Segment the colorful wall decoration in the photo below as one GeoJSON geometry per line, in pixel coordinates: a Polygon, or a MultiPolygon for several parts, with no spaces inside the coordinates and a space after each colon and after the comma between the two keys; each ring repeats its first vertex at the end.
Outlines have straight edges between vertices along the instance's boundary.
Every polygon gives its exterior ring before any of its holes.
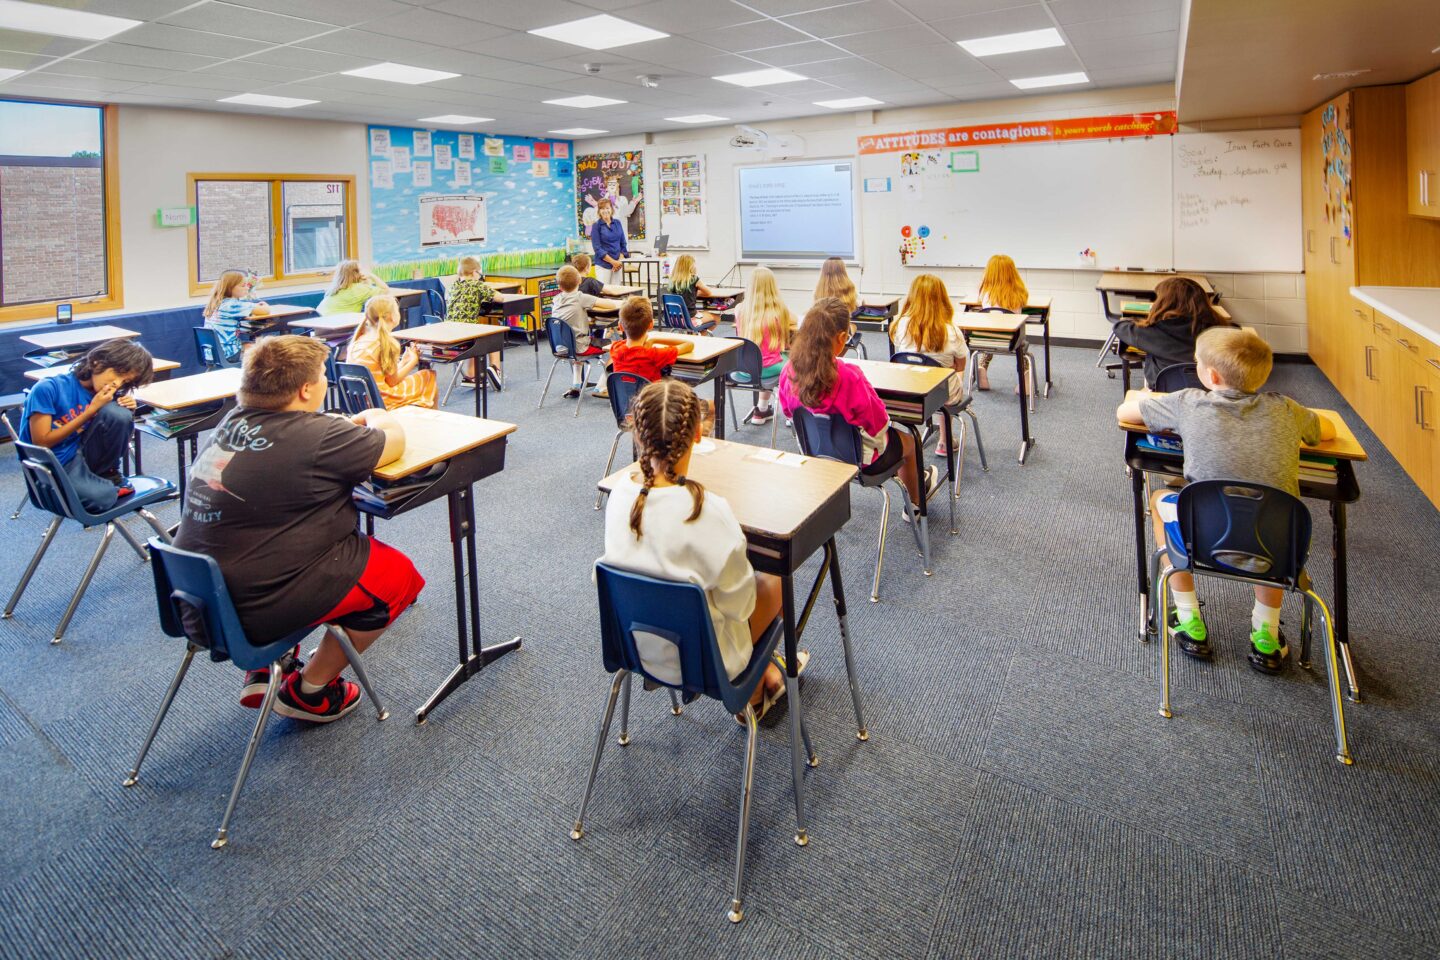
{"type": "Polygon", "coordinates": [[[1324,210],[1327,223],[1339,224],[1347,246],[1353,246],[1352,219],[1353,197],[1351,187],[1352,164],[1351,157],[1349,101],[1344,100],[1346,114],[1342,117],[1334,104],[1327,106],[1321,116],[1322,131],[1321,148],[1323,153],[1322,184],[1326,199],[1324,210]]]}
{"type": "Polygon", "coordinates": [[[860,136],[856,142],[859,154],[870,154],[978,146],[1156,136],[1174,134],[1179,127],[1175,111],[1156,111],[1148,113],[1016,122],[921,130],[892,134],[860,136]]]}
{"type": "Polygon", "coordinates": [[[446,260],[461,256],[562,248],[572,232],[571,209],[574,193],[574,169],[570,142],[452,131],[375,126],[368,127],[372,256],[376,265],[446,260]]]}
{"type": "Polygon", "coordinates": [[[661,204],[660,233],[668,237],[668,249],[708,249],[708,209],[705,163],[704,155],[687,155],[674,157],[663,157],[659,160],[661,204]]]}
{"type": "Polygon", "coordinates": [[[579,233],[588,237],[591,225],[598,219],[596,205],[602,196],[608,197],[614,206],[615,218],[625,223],[627,236],[631,240],[645,240],[645,228],[642,151],[627,151],[614,153],[577,156],[575,164],[576,214],[579,233]]]}

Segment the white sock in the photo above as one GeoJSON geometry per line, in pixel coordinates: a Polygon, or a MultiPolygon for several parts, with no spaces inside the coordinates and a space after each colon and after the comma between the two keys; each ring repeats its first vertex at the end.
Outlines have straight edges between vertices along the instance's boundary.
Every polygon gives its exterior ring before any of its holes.
{"type": "Polygon", "coordinates": [[[1268,606],[1257,599],[1252,610],[1252,630],[1258,629],[1263,625],[1268,625],[1271,636],[1278,637],[1281,608],[1268,606]]]}
{"type": "Polygon", "coordinates": [[[324,689],[325,684],[313,684],[305,680],[303,674],[300,676],[300,687],[301,693],[308,696],[313,695],[324,689]]]}
{"type": "Polygon", "coordinates": [[[1195,590],[1183,591],[1172,588],[1171,593],[1175,604],[1178,620],[1183,622],[1199,609],[1198,598],[1195,590]]]}

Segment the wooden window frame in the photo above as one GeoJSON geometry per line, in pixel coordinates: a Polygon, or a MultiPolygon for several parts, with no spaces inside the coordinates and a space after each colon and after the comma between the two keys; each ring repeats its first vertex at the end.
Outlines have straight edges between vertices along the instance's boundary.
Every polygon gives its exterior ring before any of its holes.
{"type": "Polygon", "coordinates": [[[80,101],[63,101],[4,95],[5,100],[55,105],[99,108],[102,112],[102,177],[106,270],[106,292],[103,296],[86,298],[67,298],[9,306],[0,305],[0,324],[54,317],[57,304],[70,303],[75,314],[123,309],[123,268],[121,251],[118,132],[118,109],[117,105],[80,101]]]}
{"type": "Polygon", "coordinates": [[[346,228],[344,259],[358,259],[358,233],[356,219],[356,176],[352,174],[306,174],[210,173],[187,173],[187,199],[196,210],[195,222],[187,228],[188,279],[190,296],[201,296],[212,292],[214,280],[202,281],[199,277],[198,246],[199,240],[198,183],[204,181],[237,181],[267,183],[270,189],[271,218],[271,273],[260,278],[269,287],[285,287],[311,284],[329,279],[334,271],[329,270],[292,273],[285,273],[285,227],[283,213],[283,183],[288,182],[341,182],[345,184],[344,201],[346,228]]]}

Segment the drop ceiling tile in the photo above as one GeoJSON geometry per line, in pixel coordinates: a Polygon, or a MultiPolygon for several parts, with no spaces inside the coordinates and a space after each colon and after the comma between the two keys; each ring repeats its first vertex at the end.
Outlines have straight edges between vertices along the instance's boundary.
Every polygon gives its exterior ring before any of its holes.
{"type": "Polygon", "coordinates": [[[255,41],[157,23],[147,23],[122,34],[127,44],[154,48],[160,50],[225,58],[242,57],[265,48],[267,44],[255,41]]]}
{"type": "Polygon", "coordinates": [[[842,54],[835,59],[811,63],[796,71],[814,79],[829,79],[835,76],[849,76],[861,74],[873,64],[868,60],[842,54]]]}
{"type": "Polygon", "coordinates": [[[889,0],[866,0],[861,3],[854,3],[787,17],[782,21],[814,37],[823,39],[864,33],[887,29],[903,23],[909,18],[889,0]]]}
{"type": "Polygon", "coordinates": [[[192,0],[87,0],[83,3],[63,3],[54,5],[79,8],[92,13],[147,21],[160,19],[169,14],[191,4],[192,0]]]}
{"type": "Polygon", "coordinates": [[[739,52],[783,45],[803,41],[811,38],[779,22],[771,19],[713,30],[685,32],[690,39],[733,52],[739,52]]]}
{"type": "Polygon", "coordinates": [[[1073,43],[1119,37],[1144,35],[1165,32],[1178,32],[1180,21],[1178,10],[1159,10],[1121,18],[1087,21],[1065,25],[1061,32],[1073,43]]]}
{"type": "Polygon", "coordinates": [[[993,80],[976,83],[934,84],[935,89],[956,100],[973,101],[992,99],[1004,99],[1021,94],[1019,90],[1005,80],[993,80]]]}
{"type": "Polygon", "coordinates": [[[500,2],[478,3],[473,0],[440,0],[425,4],[431,10],[468,18],[513,30],[522,31],[571,21],[596,15],[597,10],[568,0],[526,0],[522,2],[500,2]]]}
{"type": "Polygon", "coordinates": [[[26,70],[35,68],[54,61],[53,59],[37,54],[0,50],[0,68],[26,70]]]}
{"type": "Polygon", "coordinates": [[[432,91],[449,91],[469,94],[528,99],[532,97],[537,101],[550,95],[540,88],[512,82],[499,78],[482,78],[463,75],[455,78],[438,81],[424,85],[425,96],[432,91]]]}
{"type": "MultiPolygon", "coordinates": [[[[729,52],[703,39],[698,40],[679,36],[647,42],[634,48],[634,55],[651,64],[693,72],[692,65],[701,60],[729,52]]],[[[604,63],[612,59],[612,55],[628,55],[629,47],[617,50],[604,51],[591,56],[581,56],[580,60],[592,60],[604,63]]]]}
{"type": "Polygon", "coordinates": [[[298,46],[276,46],[246,57],[243,61],[313,71],[319,73],[333,73],[363,67],[377,62],[373,56],[369,57],[336,54],[298,46]]]}
{"type": "Polygon", "coordinates": [[[1115,20],[1167,11],[1173,14],[1178,25],[1181,0],[1049,0],[1048,7],[1061,25],[1098,20],[1115,20]]]}
{"type": "Polygon", "coordinates": [[[174,52],[167,52],[159,56],[153,48],[111,42],[99,45],[85,52],[85,59],[143,66],[154,66],[158,62],[175,71],[183,71],[195,69],[220,62],[220,58],[174,52]]]}
{"type": "Polygon", "coordinates": [[[175,71],[164,66],[158,59],[155,66],[141,66],[100,61],[83,60],[74,57],[56,61],[39,72],[43,75],[56,74],[83,77],[92,77],[115,81],[128,81],[134,83],[158,81],[172,75],[175,71]]]}
{"type": "Polygon", "coordinates": [[[301,69],[258,62],[252,59],[230,61],[222,61],[203,71],[210,74],[247,79],[254,82],[279,83],[302,81],[324,76],[323,72],[310,69],[301,69]]]}
{"type": "Polygon", "coordinates": [[[764,49],[752,52],[748,55],[767,65],[782,67],[794,67],[796,72],[811,75],[800,66],[840,59],[853,59],[845,52],[830,44],[817,40],[764,49]]]}
{"type": "Polygon", "coordinates": [[[461,50],[503,57],[512,60],[542,63],[572,54],[577,48],[572,45],[520,31],[473,43],[455,44],[461,50]]]}
{"type": "MultiPolygon", "coordinates": [[[[626,7],[613,15],[622,19],[675,35],[682,34],[689,35],[765,19],[747,7],[754,5],[717,2],[710,0],[654,0],[639,5],[626,7]]],[[[803,0],[813,5],[817,0],[803,0]]]]}
{"type": "MultiPolygon", "coordinates": [[[[1178,30],[1160,33],[1079,41],[1074,44],[1075,53],[1088,64],[1099,65],[1104,62],[1121,63],[1136,57],[1162,53],[1173,59],[1178,56],[1179,44],[1178,30]]],[[[1145,62],[1157,62],[1152,59],[1145,62]]]]}
{"type": "Polygon", "coordinates": [[[888,93],[911,92],[930,86],[904,76],[895,71],[876,67],[858,75],[826,78],[828,82],[856,95],[872,95],[878,97],[888,93]]]}
{"type": "Polygon", "coordinates": [[[170,86],[186,86],[195,88],[196,92],[214,93],[214,100],[223,95],[255,91],[256,82],[247,78],[217,74],[211,71],[200,71],[177,74],[172,74],[162,82],[170,86]]]}
{"type": "Polygon", "coordinates": [[[695,76],[707,78],[751,70],[764,69],[766,65],[753,58],[729,53],[717,53],[706,57],[699,57],[683,65],[683,72],[695,76]]]}
{"type": "Polygon", "coordinates": [[[994,73],[981,61],[971,56],[954,44],[942,42],[919,47],[909,51],[881,54],[872,58],[914,79],[973,77],[980,79],[994,79],[994,73]]]}
{"type": "Polygon", "coordinates": [[[338,26],[357,27],[369,21],[388,16],[413,8],[397,0],[304,0],[303,7],[297,8],[296,0],[227,0],[232,4],[248,8],[278,13],[302,12],[306,18],[338,26]]]}
{"type": "Polygon", "coordinates": [[[768,16],[775,17],[782,17],[842,5],[846,3],[862,3],[866,0],[745,0],[745,6],[753,8],[768,16]]]}
{"type": "Polygon", "coordinates": [[[139,94],[129,91],[124,91],[108,95],[107,101],[123,105],[128,104],[156,107],[200,108],[207,109],[216,105],[209,101],[176,96],[163,97],[152,94],[139,94]]]}
{"type": "MultiPolygon", "coordinates": [[[[947,39],[954,41],[965,40],[1054,27],[1054,23],[1042,5],[1033,4],[1014,8],[934,21],[930,24],[947,39]]],[[[999,57],[1013,56],[1007,53],[999,57]]],[[[984,59],[999,59],[996,57],[988,57],[984,59]]]]}
{"type": "Polygon", "coordinates": [[[368,64],[391,62],[417,66],[430,66],[425,58],[441,52],[442,48],[431,44],[421,43],[381,32],[372,32],[347,29],[324,35],[305,41],[304,48],[362,58],[368,64]]]}
{"type": "Polygon", "coordinates": [[[289,43],[336,29],[335,25],[291,17],[218,2],[210,2],[165,16],[161,22],[174,26],[272,43],[289,43]]]}
{"type": "Polygon", "coordinates": [[[922,20],[932,21],[1032,5],[1036,4],[1036,0],[895,0],[897,5],[922,20]]]}
{"type": "Polygon", "coordinates": [[[1071,48],[1059,47],[985,58],[986,65],[1002,78],[1011,79],[1053,75],[1084,70],[1084,65],[1071,48]]]}
{"type": "Polygon", "coordinates": [[[936,32],[928,27],[916,24],[841,38],[833,41],[840,47],[854,54],[865,56],[901,51],[935,43],[937,38],[936,32]]]}
{"type": "Polygon", "coordinates": [[[1129,65],[1096,69],[1089,72],[1092,83],[1097,86],[1116,86],[1173,83],[1176,75],[1175,65],[1173,64],[1129,65]]]}
{"type": "Polygon", "coordinates": [[[0,29],[0,50],[38,55],[59,56],[69,55],[92,45],[93,41],[71,39],[0,29]]]}
{"type": "Polygon", "coordinates": [[[368,23],[363,27],[366,31],[444,46],[455,47],[493,40],[510,32],[507,28],[441,12],[423,9],[413,9],[368,23]]]}

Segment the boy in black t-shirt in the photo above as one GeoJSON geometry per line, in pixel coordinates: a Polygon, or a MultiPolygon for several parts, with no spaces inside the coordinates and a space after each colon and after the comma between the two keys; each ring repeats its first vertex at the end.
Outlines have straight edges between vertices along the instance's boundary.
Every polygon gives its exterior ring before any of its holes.
{"type": "MultiPolygon", "coordinates": [[[[377,467],[401,457],[406,442],[401,424],[385,410],[371,409],[349,418],[320,414],[327,386],[324,369],[328,348],[320,341],[296,335],[266,338],[245,354],[237,407],[215,429],[193,465],[176,546],[212,556],[219,564],[243,627],[255,644],[267,643],[305,627],[327,623],[345,630],[357,651],[365,651],[415,599],[425,583],[408,558],[395,549],[359,533],[351,491],[377,467]]],[[[358,685],[339,677],[347,662],[342,647],[327,633],[309,663],[284,677],[273,709],[285,716],[327,723],[353,711],[362,695],[358,685]]],[[[269,680],[268,668],[247,673],[241,704],[258,708],[269,680]]]]}

